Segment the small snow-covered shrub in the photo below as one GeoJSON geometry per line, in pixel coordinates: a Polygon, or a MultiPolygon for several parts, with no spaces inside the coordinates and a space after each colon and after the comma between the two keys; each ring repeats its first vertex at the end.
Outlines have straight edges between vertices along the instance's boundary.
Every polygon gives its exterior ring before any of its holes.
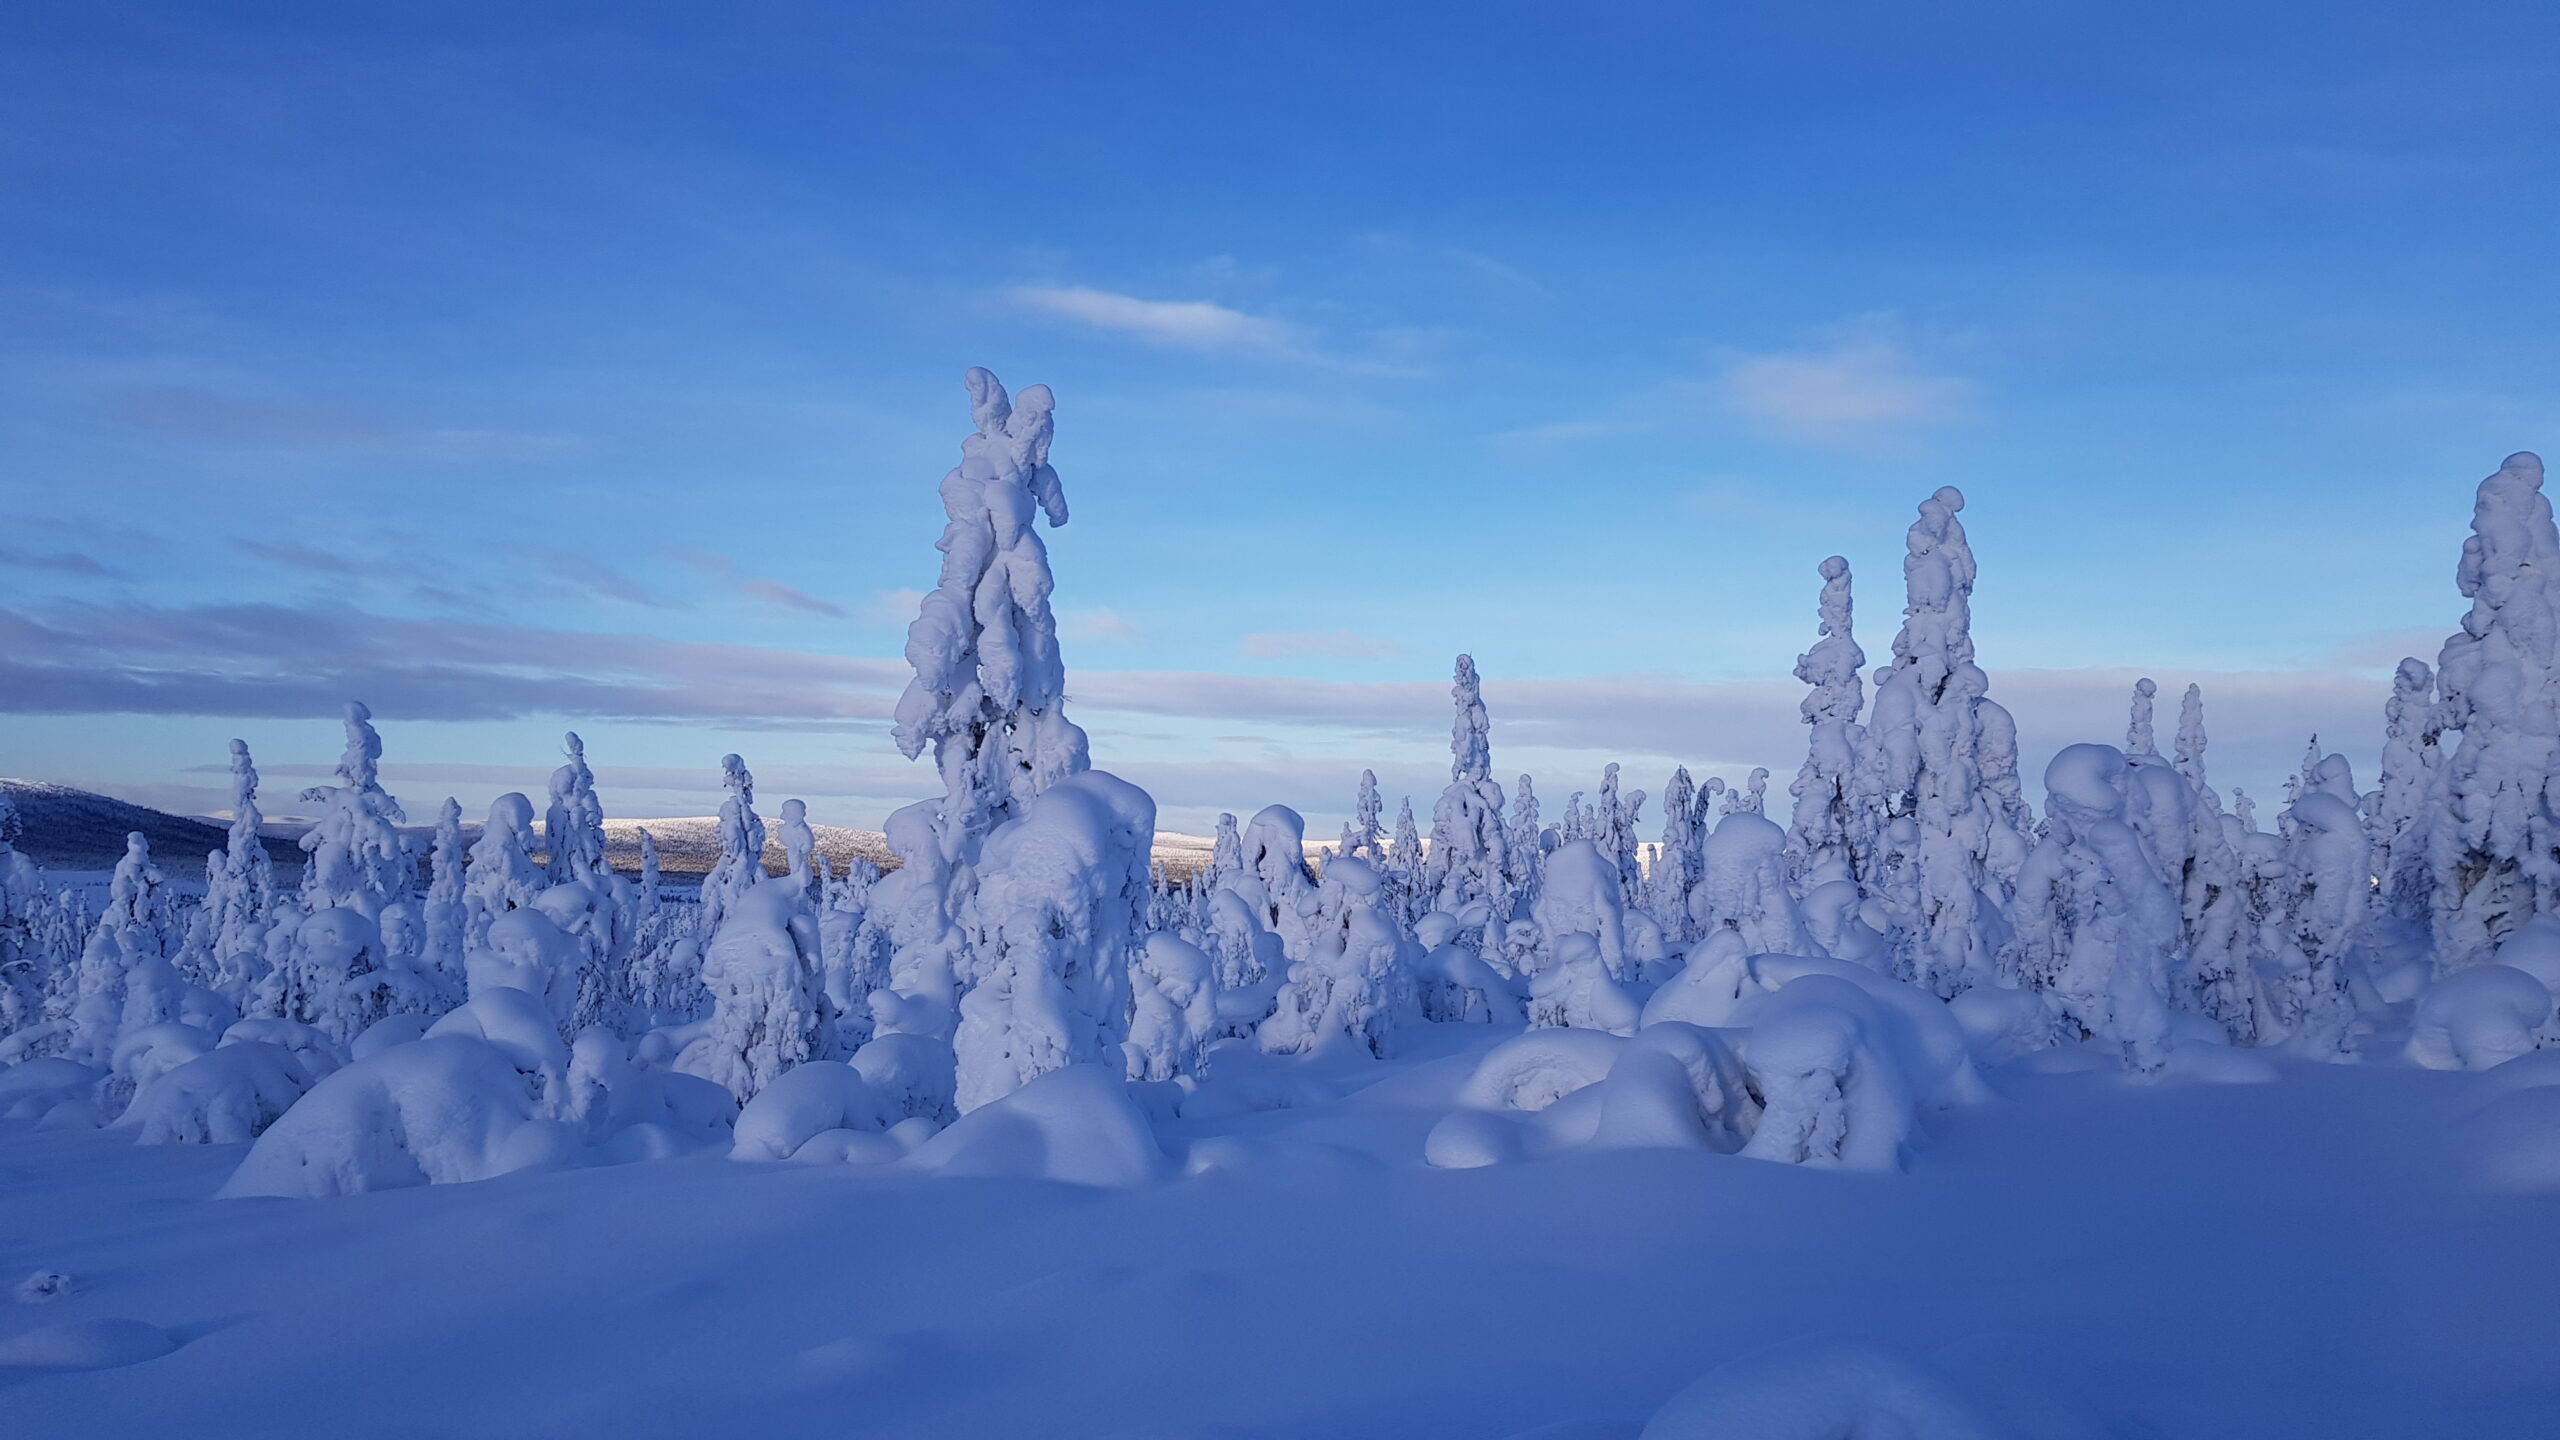
{"type": "Polygon", "coordinates": [[[820,1137],[834,1137],[838,1142],[825,1147],[829,1158],[894,1159],[903,1152],[880,1133],[904,1117],[848,1063],[821,1060],[805,1063],[783,1073],[749,1101],[737,1119],[730,1156],[740,1160],[790,1160],[820,1137]],[[879,1153],[867,1156],[841,1142],[846,1132],[857,1132],[879,1143],[879,1153]]]}
{"type": "Polygon", "coordinates": [[[1160,1177],[1171,1169],[1143,1111],[1116,1072],[1100,1065],[1075,1065],[1043,1074],[1003,1098],[974,1109],[917,1149],[906,1162],[915,1168],[944,1174],[1037,1178],[1100,1186],[1137,1185],[1160,1177]]]}
{"type": "Polygon", "coordinates": [[[22,1061],[0,1069],[0,1120],[41,1120],[66,1104],[85,1107],[107,1072],[55,1055],[22,1061]]]}
{"type": "Polygon", "coordinates": [[[884,1097],[893,1103],[904,1116],[944,1123],[956,1116],[956,1058],[950,1044],[925,1035],[893,1033],[877,1036],[855,1053],[850,1063],[884,1097]]]}
{"type": "Polygon", "coordinates": [[[2534,1051],[2538,1032],[2552,1015],[2553,994],[2530,973],[2504,964],[2486,963],[2453,973],[2428,988],[2418,1000],[2404,1056],[2412,1063],[2436,1070],[2483,1070],[2534,1051]]]}
{"type": "Polygon", "coordinates": [[[273,1044],[249,1041],[222,1045],[142,1082],[125,1113],[112,1128],[134,1131],[138,1144],[229,1144],[253,1140],[292,1107],[313,1084],[310,1073],[293,1053],[273,1044]]]}
{"type": "Polygon", "coordinates": [[[566,1125],[539,1119],[516,1067],[495,1045],[468,1035],[446,1033],[388,1049],[325,1078],[263,1133],[220,1193],[223,1197],[339,1195],[410,1185],[478,1180],[527,1168],[568,1163],[576,1156],[576,1133],[566,1125]]]}

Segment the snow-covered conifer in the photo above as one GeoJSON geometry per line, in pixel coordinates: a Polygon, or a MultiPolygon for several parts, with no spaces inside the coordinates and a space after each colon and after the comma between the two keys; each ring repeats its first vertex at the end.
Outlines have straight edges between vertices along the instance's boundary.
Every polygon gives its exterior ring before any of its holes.
{"type": "Polygon", "coordinates": [[[1479,678],[1472,657],[1462,654],[1456,658],[1452,689],[1455,710],[1451,742],[1451,780],[1434,809],[1431,843],[1424,869],[1432,907],[1458,916],[1480,901],[1491,915],[1508,916],[1511,911],[1502,790],[1489,776],[1489,721],[1481,699],[1479,678]]]}
{"type": "Polygon", "coordinates": [[[126,852],[113,872],[107,904],[81,952],[66,1055],[77,1062],[103,1068],[110,1063],[131,1016],[136,1028],[178,1019],[174,971],[168,963],[182,942],[167,881],[152,860],[144,834],[128,834],[126,852]]]}
{"type": "Polygon", "coordinates": [[[0,1037],[12,1036],[43,1023],[46,997],[54,981],[55,956],[45,948],[41,930],[46,904],[41,877],[31,858],[15,849],[24,824],[12,796],[0,789],[0,1037]]]}
{"type": "Polygon", "coordinates": [[[810,859],[816,848],[816,835],[806,819],[805,803],[796,798],[785,801],[780,813],[779,834],[786,856],[785,883],[806,891],[811,889],[814,879],[810,859]]]}
{"type": "Polygon", "coordinates": [[[2047,833],[2021,866],[2014,904],[2014,970],[2030,986],[2045,991],[2070,1031],[2104,1038],[2118,1046],[2128,1069],[2150,1074],[2165,1065],[2170,1039],[2170,969],[2180,938],[2180,901],[2127,819],[2128,808],[2148,803],[2146,787],[2133,783],[2127,757],[2109,745],[2079,744],[2064,748],[2048,768],[2047,833]]]}
{"type": "Polygon", "coordinates": [[[324,806],[320,819],[299,843],[308,856],[301,892],[304,907],[314,911],[333,906],[354,909],[379,924],[385,907],[407,897],[414,889],[415,865],[397,828],[406,818],[398,804],[377,782],[382,745],[365,704],[350,701],[344,708],[345,748],[336,769],[338,785],[307,788],[301,799],[324,806]]]}
{"type": "Polygon", "coordinates": [[[463,888],[465,954],[486,948],[492,923],[510,911],[530,906],[544,886],[542,874],[530,856],[535,844],[532,803],[522,793],[510,792],[493,799],[483,830],[470,847],[463,888]]]}
{"type": "Polygon", "coordinates": [[[259,835],[263,819],[257,800],[259,777],[245,741],[230,741],[230,769],[233,790],[232,817],[225,849],[208,856],[206,895],[191,922],[186,958],[180,969],[238,1006],[246,1004],[264,967],[264,955],[275,897],[272,863],[259,835]]]}
{"type": "Polygon", "coordinates": [[[719,856],[701,884],[702,928],[706,934],[716,933],[728,905],[764,876],[762,859],[767,837],[764,822],[754,809],[754,778],[739,755],[729,754],[721,758],[724,798],[718,812],[719,856]]]}
{"type": "Polygon", "coordinates": [[[2434,789],[2442,760],[2441,737],[2432,668],[2419,659],[2405,658],[2396,670],[2392,695],[2386,704],[2386,735],[2377,790],[2368,796],[2364,811],[2378,879],[2378,912],[2408,925],[2429,922],[2428,798],[2434,789]]]}
{"type": "Polygon", "coordinates": [[[2130,705],[2125,753],[2129,756],[2157,755],[2154,731],[2154,714],[2157,685],[2152,679],[2146,677],[2136,680],[2130,705]]]}
{"type": "Polygon", "coordinates": [[[637,904],[636,921],[644,925],[659,913],[661,902],[661,860],[653,836],[646,827],[639,827],[638,834],[640,856],[637,889],[637,904]]]}
{"type": "Polygon", "coordinates": [[[607,873],[602,807],[595,789],[593,774],[586,762],[582,739],[573,731],[564,738],[567,760],[551,776],[543,835],[548,855],[548,880],[555,885],[577,881],[589,881],[607,873]]]}
{"type": "Polygon", "coordinates": [[[424,944],[420,968],[441,977],[458,990],[466,982],[465,953],[471,917],[466,898],[466,852],[462,838],[460,805],[456,799],[448,797],[440,808],[430,854],[429,882],[423,906],[424,944]]]}
{"type": "Polygon", "coordinates": [[[1899,973],[1943,995],[1994,979],[1994,959],[2003,940],[1999,900],[2025,849],[2007,792],[2016,782],[2015,734],[2007,713],[1986,697],[1987,679],[1975,663],[1968,616],[1977,567],[1957,515],[1965,502],[1953,487],[1943,487],[1924,503],[1907,537],[1905,622],[1894,643],[1894,662],[1880,677],[1869,721],[1860,784],[1878,811],[1881,856],[1864,882],[1874,887],[1890,920],[1899,973]]]}
{"type": "Polygon", "coordinates": [[[1663,828],[1646,882],[1646,908],[1664,929],[1666,941],[1684,945],[1693,936],[1686,898],[1698,872],[1698,834],[1692,813],[1696,798],[1695,784],[1685,766],[1679,766],[1666,786],[1663,828]]]}
{"type": "Polygon", "coordinates": [[[1863,703],[1862,669],[1866,657],[1854,638],[1850,566],[1843,557],[1831,556],[1818,567],[1824,583],[1818,606],[1819,639],[1797,662],[1794,674],[1811,688],[1799,708],[1809,732],[1807,757],[1789,791],[1795,800],[1787,852],[1808,888],[1835,880],[1858,880],[1872,838],[1864,835],[1855,797],[1857,759],[1866,734],[1858,719],[1863,703]]]}
{"type": "Polygon", "coordinates": [[[2349,949],[2362,934],[2372,890],[2371,854],[2364,828],[2351,805],[2334,794],[2314,789],[2291,806],[2296,823],[2287,858],[2299,889],[2292,911],[2294,954],[2290,956],[2282,1017],[2297,1047],[2324,1059],[2345,1056],[2355,1014],[2346,967],[2349,949]]]}

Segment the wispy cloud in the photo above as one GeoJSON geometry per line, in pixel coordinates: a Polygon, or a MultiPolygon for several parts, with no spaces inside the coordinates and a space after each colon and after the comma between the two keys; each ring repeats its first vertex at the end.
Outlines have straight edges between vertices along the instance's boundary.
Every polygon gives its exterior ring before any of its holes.
{"type": "Polygon", "coordinates": [[[704,574],[732,583],[739,593],[775,608],[841,620],[853,618],[853,613],[840,604],[776,580],[745,575],[729,556],[698,549],[677,547],[666,552],[679,563],[704,574]]]}
{"type": "Polygon", "coordinates": [[[904,627],[917,618],[925,592],[911,588],[896,588],[876,592],[860,613],[861,620],[874,625],[904,627]]]}
{"type": "Polygon", "coordinates": [[[1722,403],[1778,439],[1827,448],[1863,451],[1902,440],[1917,430],[1941,426],[1966,418],[1975,403],[1976,388],[1966,379],[1924,373],[1905,349],[1881,337],[1867,337],[1817,351],[1734,355],[1717,383],[1722,403]]]}
{"type": "Polygon", "coordinates": [[[812,595],[793,586],[769,579],[749,578],[741,581],[739,587],[741,593],[776,607],[836,619],[849,619],[849,612],[841,605],[812,595]]]}
{"type": "Polygon", "coordinates": [[[1343,629],[1319,631],[1257,632],[1243,637],[1242,652],[1252,658],[1306,657],[1357,660],[1399,660],[1409,652],[1396,642],[1343,629]]]}
{"type": "Polygon", "coordinates": [[[643,607],[664,608],[666,602],[654,592],[614,567],[585,554],[568,551],[544,551],[534,561],[545,573],[592,596],[643,607]]]}
{"type": "Polygon", "coordinates": [[[1303,332],[1287,322],[1249,314],[1206,301],[1152,300],[1085,287],[1021,286],[1007,293],[1014,304],[1027,311],[1120,335],[1165,348],[1286,355],[1304,352],[1303,332]]]}
{"type": "Polygon", "coordinates": [[[132,427],[164,438],[197,445],[254,450],[396,454],[439,461],[516,461],[549,458],[577,448],[572,437],[495,429],[440,427],[405,423],[367,405],[240,394],[193,386],[165,385],[126,389],[109,396],[109,411],[132,427]]]}
{"type": "Polygon", "coordinates": [[[1113,641],[1137,639],[1143,635],[1143,627],[1107,608],[1093,608],[1061,612],[1059,616],[1060,632],[1067,639],[1082,641],[1113,641]]]}
{"type": "Polygon", "coordinates": [[[34,552],[0,549],[0,564],[14,568],[83,578],[100,579],[122,578],[124,572],[108,566],[90,555],[74,552],[34,552]]]}
{"type": "Polygon", "coordinates": [[[266,541],[243,539],[234,542],[244,552],[278,567],[311,573],[352,576],[359,573],[359,567],[349,558],[294,541],[266,541]]]}

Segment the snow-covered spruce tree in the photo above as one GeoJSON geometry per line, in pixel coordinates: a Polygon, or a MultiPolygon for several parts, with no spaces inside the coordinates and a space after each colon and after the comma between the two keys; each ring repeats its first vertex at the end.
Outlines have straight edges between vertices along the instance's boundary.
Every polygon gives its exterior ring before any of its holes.
{"type": "Polygon", "coordinates": [[[1434,896],[1426,870],[1425,849],[1409,797],[1401,797],[1397,821],[1384,867],[1401,922],[1408,927],[1433,908],[1434,896]]]}
{"type": "Polygon", "coordinates": [[[2450,744],[2427,806],[2427,856],[2435,887],[2435,959],[2440,972],[2485,961],[2504,935],[2536,915],[2551,915],[2560,899],[2560,817],[2553,816],[2549,785],[2560,758],[2560,539],[2542,483],[2541,456],[2514,454],[2481,484],[2455,579],[2471,609],[2435,660],[2438,719],[2450,744]]]}
{"type": "Polygon", "coordinates": [[[1694,936],[1687,906],[1687,896],[1698,875],[1698,830],[1692,815],[1697,796],[1695,785],[1684,765],[1676,768],[1665,789],[1665,809],[1662,834],[1646,879],[1645,906],[1672,945],[1684,945],[1694,936]]]}
{"type": "Polygon", "coordinates": [[[2148,803],[2146,788],[2133,783],[2127,758],[2112,746],[2079,743],[2063,749],[2048,767],[2047,833],[2022,864],[2013,909],[2012,967],[2032,987],[2045,992],[2067,1036],[2093,1035],[2117,1045],[2127,1069],[2152,1074],[2165,1065],[2171,1038],[2169,996],[2171,964],[2180,938],[2180,901],[2127,820],[2128,808],[2148,803]]]}
{"type": "Polygon", "coordinates": [[[556,769],[550,781],[544,828],[548,880],[552,885],[588,881],[608,873],[603,811],[585,755],[582,739],[573,731],[564,736],[566,763],[556,769]]]}
{"type": "Polygon", "coordinates": [[[259,837],[263,818],[257,799],[259,777],[245,741],[230,741],[230,770],[233,791],[232,816],[225,848],[208,855],[206,895],[190,921],[187,947],[179,967],[188,978],[224,996],[233,1006],[246,1006],[265,967],[265,951],[275,897],[272,862],[259,837]]]}
{"type": "Polygon", "coordinates": [[[1345,825],[1339,845],[1339,853],[1364,859],[1375,865],[1382,860],[1381,843],[1384,834],[1381,823],[1382,803],[1374,770],[1363,769],[1352,819],[1345,825]]]}
{"type": "Polygon", "coordinates": [[[2157,755],[2154,727],[2156,684],[2152,679],[2145,677],[2136,680],[2130,705],[2125,753],[2129,756],[2157,755]]]}
{"type": "Polygon", "coordinates": [[[1424,867],[1432,907],[1458,917],[1467,914],[1471,905],[1482,903],[1487,923],[1508,920],[1514,905],[1508,884],[1507,841],[1503,825],[1504,798],[1500,786],[1490,779],[1489,720],[1481,699],[1479,678],[1471,656],[1460,654],[1454,666],[1451,780],[1435,806],[1431,840],[1424,867]]]}
{"type": "Polygon", "coordinates": [[[2182,806],[2186,827],[2181,866],[2167,875],[2180,888],[2182,961],[2173,978],[2173,1005],[2215,1021],[2236,1044],[2255,1041],[2260,1001],[2255,961],[2257,929],[2249,914],[2250,867],[2233,841],[2234,822],[2222,813],[2218,796],[2206,780],[2205,757],[2208,742],[2200,687],[2190,684],[2184,694],[2169,768],[2183,788],[2182,806]]]}
{"type": "Polygon", "coordinates": [[[2300,797],[2291,808],[2295,823],[2287,857],[2298,891],[2292,908],[2293,946],[2280,1014],[2296,1047],[2320,1059],[2345,1058],[2355,1014],[2346,967],[2350,947],[2363,936],[2373,883],[2370,846],[2354,808],[2335,794],[2316,789],[2300,797]]]}
{"type": "Polygon", "coordinates": [[[943,479],[942,571],[909,631],[906,654],[916,673],[897,705],[894,739],[910,759],[932,749],[945,793],[892,816],[889,840],[905,864],[873,890],[872,914],[884,917],[899,1023],[940,1011],[940,998],[965,985],[954,1032],[959,1108],[971,1110],[1063,1065],[1118,1057],[1128,1021],[1129,952],[1141,942],[1154,811],[1144,791],[1091,769],[1085,733],[1067,718],[1048,554],[1032,522],[1036,510],[1055,528],[1069,519],[1063,485],[1048,459],[1054,426],[1050,391],[1033,385],[1012,401],[992,373],[974,368],[966,377],[977,431],[963,441],[961,463],[943,479]]]}
{"type": "Polygon", "coordinates": [[[1908,599],[1891,666],[1879,676],[1860,780],[1881,825],[1880,854],[1864,880],[1885,904],[1898,973],[1943,996],[1994,980],[2004,929],[1999,905],[2026,847],[2008,796],[2016,777],[2014,723],[1987,695],[1988,681],[1975,663],[1969,623],[1976,564],[1957,514],[1965,502],[1954,487],[1943,487],[1920,506],[1920,518],[1909,530],[1904,568],[1908,599]]]}
{"type": "Polygon", "coordinates": [[[701,884],[701,930],[706,936],[715,932],[730,903],[764,876],[762,855],[767,840],[765,824],[754,808],[754,778],[739,755],[731,754],[722,756],[722,783],[725,794],[718,813],[719,856],[701,884]]]}
{"type": "Polygon", "coordinates": [[[645,826],[637,830],[639,846],[639,865],[637,891],[636,924],[645,925],[658,915],[662,901],[660,890],[662,883],[661,861],[653,836],[645,826]]]}
{"type": "Polygon", "coordinates": [[[365,704],[350,701],[344,708],[345,748],[336,769],[338,785],[307,788],[300,798],[323,807],[319,820],[299,843],[308,857],[300,893],[305,909],[315,912],[331,907],[352,909],[379,925],[385,908],[410,896],[415,886],[415,865],[397,828],[406,818],[396,800],[382,789],[377,778],[382,745],[365,704]]]}
{"type": "Polygon", "coordinates": [[[420,968],[441,978],[448,987],[458,992],[466,987],[465,950],[470,924],[470,908],[466,901],[466,851],[462,837],[460,805],[456,799],[447,797],[440,808],[429,857],[429,882],[422,908],[424,946],[420,968]]]}
{"type": "Polygon", "coordinates": [[[119,1039],[131,1030],[181,1019],[182,986],[170,961],[184,943],[168,883],[151,858],[144,834],[129,833],[126,853],[113,871],[108,902],[81,952],[66,1056],[80,1063],[104,1068],[114,1060],[119,1039]]]}
{"type": "Polygon", "coordinates": [[[780,814],[779,837],[785,851],[786,869],[782,879],[784,883],[813,894],[815,879],[810,860],[816,849],[816,836],[807,820],[805,803],[796,798],[784,801],[780,814]]]}
{"type": "Polygon", "coordinates": [[[1595,809],[1595,845],[1619,872],[1622,904],[1631,907],[1641,906],[1645,897],[1640,840],[1637,833],[1642,805],[1647,797],[1640,789],[1623,800],[1619,796],[1620,765],[1611,762],[1605,767],[1600,802],[1595,809]]]}
{"type": "Polygon", "coordinates": [[[1806,890],[1837,880],[1858,881],[1875,842],[1856,803],[1856,771],[1865,733],[1858,720],[1863,704],[1862,670],[1866,657],[1854,638],[1850,566],[1843,557],[1831,556],[1818,569],[1824,583],[1818,605],[1819,639],[1796,663],[1794,674],[1811,688],[1799,709],[1809,732],[1807,758],[1789,789],[1794,801],[1787,853],[1806,890]]]}
{"type": "Polygon", "coordinates": [[[461,899],[464,909],[464,953],[487,950],[491,926],[508,912],[531,906],[544,886],[543,874],[532,858],[534,844],[532,803],[521,793],[511,791],[494,798],[481,834],[470,846],[461,899]]]}
{"type": "Polygon", "coordinates": [[[2404,926],[2425,926],[2429,921],[2428,803],[2442,761],[2441,732],[2432,668],[2417,658],[2404,658],[2396,670],[2392,694],[2386,704],[2386,734],[2377,789],[2365,798],[2364,812],[2377,875],[2376,918],[2392,920],[2404,926]]]}
{"type": "Polygon", "coordinates": [[[46,903],[41,875],[31,859],[15,848],[23,833],[23,822],[12,796],[0,789],[0,1038],[17,1035],[43,1023],[46,999],[59,959],[44,947],[42,928],[46,903]]]}

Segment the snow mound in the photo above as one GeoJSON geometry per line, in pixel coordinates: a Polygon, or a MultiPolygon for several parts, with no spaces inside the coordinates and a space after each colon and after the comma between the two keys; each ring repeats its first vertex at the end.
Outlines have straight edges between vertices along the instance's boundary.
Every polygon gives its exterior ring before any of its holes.
{"type": "Polygon", "coordinates": [[[939,1125],[956,1117],[956,1055],[950,1043],[924,1035],[892,1033],[878,1036],[862,1046],[851,1059],[851,1066],[904,1116],[929,1120],[939,1125]]]}
{"type": "Polygon", "coordinates": [[[261,1136],[219,1194],[224,1197],[341,1195],[404,1186],[477,1180],[537,1166],[566,1163],[574,1156],[575,1136],[569,1127],[536,1118],[522,1077],[507,1055],[485,1039],[446,1033],[388,1049],[328,1076],[261,1136]]]}
{"type": "Polygon", "coordinates": [[[96,1317],[44,1327],[0,1341],[0,1366],[63,1371],[109,1369],[132,1365],[171,1353],[179,1344],[168,1332],[144,1322],[120,1317],[96,1317]]]}
{"type": "Polygon", "coordinates": [[[1654,1148],[1740,1150],[1755,1123],[1756,1109],[1740,1061],[1716,1032],[1668,1021],[1625,1038],[1598,1031],[1552,1029],[1533,1031],[1490,1051],[1460,1092],[1461,1108],[1440,1120],[1425,1139],[1425,1162],[1439,1168],[1467,1168],[1550,1157],[1572,1151],[1654,1148]]]}
{"type": "Polygon", "coordinates": [[[1793,979],[1759,1008],[1743,1050],[1765,1106],[1743,1155],[1820,1167],[1879,1171],[1900,1170],[1904,1147],[1916,1132],[1914,1085],[1889,1036],[1888,1013],[1862,988],[1836,975],[1809,974],[1793,979]]]}
{"type": "Polygon", "coordinates": [[[385,1017],[357,1035],[348,1048],[348,1055],[360,1061],[393,1046],[422,1038],[428,1033],[438,1017],[414,1012],[404,1012],[385,1017]]]}
{"type": "Polygon", "coordinates": [[[24,1061],[0,1069],[0,1120],[40,1120],[65,1104],[86,1105],[106,1072],[58,1056],[24,1061]]]}
{"type": "MultiPolygon", "coordinates": [[[[226,1046],[252,1042],[275,1045],[291,1053],[302,1066],[308,1079],[314,1082],[347,1064],[351,1051],[314,1026],[280,1018],[250,1018],[237,1021],[223,1032],[220,1044],[226,1046]]],[[[417,1026],[417,1033],[422,1033],[429,1017],[406,1013],[385,1018],[356,1038],[360,1044],[366,1035],[392,1027],[417,1026]]]]}
{"type": "Polygon", "coordinates": [[[2418,1000],[2404,1056],[2413,1064],[2439,1070],[2486,1070],[2536,1049],[2536,1033],[2553,1014],[2552,992],[2528,971],[2500,963],[2485,963],[2455,973],[2430,986],[2418,1000]]]}
{"type": "Polygon", "coordinates": [[[908,1160],[914,1168],[950,1175],[1038,1178],[1100,1186],[1138,1185],[1161,1177],[1172,1168],[1135,1099],[1117,1073],[1097,1064],[1068,1066],[1037,1077],[1010,1094],[972,1110],[921,1147],[908,1160]]]}
{"type": "Polygon", "coordinates": [[[139,1144],[232,1144],[253,1140],[290,1109],[313,1083],[309,1071],[292,1052],[271,1043],[253,1041],[223,1045],[142,1083],[129,1107],[113,1128],[134,1130],[139,1144]]]}
{"type": "Polygon", "coordinates": [[[1969,1340],[1950,1347],[1925,1366],[1862,1344],[1802,1343],[1772,1348],[1727,1361],[1671,1399],[1641,1431],[1640,1440],[2039,1440],[2101,1440],[2113,1432],[2084,1401],[2032,1376],[2020,1383],[2006,1345],[1987,1348],[1969,1340]]]}
{"type": "Polygon", "coordinates": [[[827,1139],[831,1159],[896,1159],[902,1152],[880,1134],[903,1116],[893,1101],[876,1090],[854,1066],[839,1061],[807,1061],[785,1072],[756,1095],[738,1116],[730,1156],[739,1160],[784,1160],[800,1158],[814,1140],[827,1139]],[[864,1153],[870,1147],[846,1141],[855,1134],[886,1149],[876,1156],[864,1153]]]}

